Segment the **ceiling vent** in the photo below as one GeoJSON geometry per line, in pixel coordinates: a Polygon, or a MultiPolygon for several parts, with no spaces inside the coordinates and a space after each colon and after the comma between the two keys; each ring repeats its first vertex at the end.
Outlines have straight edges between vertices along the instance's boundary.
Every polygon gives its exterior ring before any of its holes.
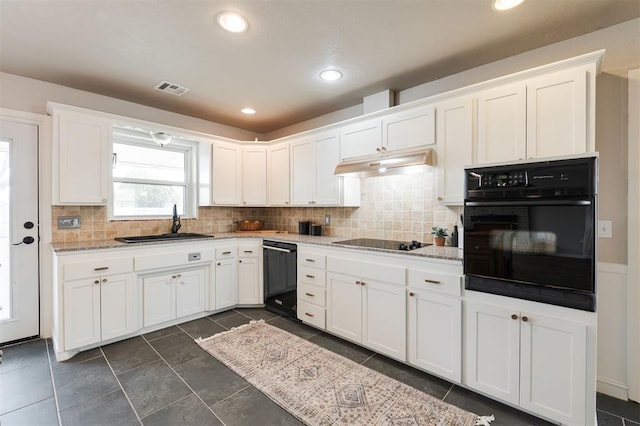
{"type": "Polygon", "coordinates": [[[159,82],[154,88],[160,91],[172,94],[178,96],[180,96],[190,90],[190,89],[170,82],[164,81],[159,82]]]}

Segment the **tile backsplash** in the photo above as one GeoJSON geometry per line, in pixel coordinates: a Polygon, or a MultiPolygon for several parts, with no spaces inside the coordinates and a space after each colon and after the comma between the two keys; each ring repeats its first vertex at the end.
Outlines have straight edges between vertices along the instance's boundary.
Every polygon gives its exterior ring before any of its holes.
{"type": "MultiPolygon", "coordinates": [[[[432,242],[431,226],[447,227],[451,232],[458,222],[463,207],[447,207],[433,203],[433,173],[381,177],[363,179],[361,183],[361,207],[299,207],[260,207],[199,207],[198,219],[183,219],[181,232],[193,232],[211,234],[236,231],[237,227],[235,222],[247,219],[265,221],[265,229],[277,229],[298,233],[298,221],[310,220],[315,224],[323,224],[323,235],[391,239],[398,240],[432,242]],[[328,227],[324,225],[325,214],[331,215],[331,223],[328,227]]],[[[112,239],[116,237],[165,233],[170,232],[171,218],[159,220],[139,220],[107,221],[105,206],[54,206],[52,212],[53,242],[67,242],[112,239]],[[82,226],[78,229],[57,229],[58,216],[80,216],[82,226]]]]}

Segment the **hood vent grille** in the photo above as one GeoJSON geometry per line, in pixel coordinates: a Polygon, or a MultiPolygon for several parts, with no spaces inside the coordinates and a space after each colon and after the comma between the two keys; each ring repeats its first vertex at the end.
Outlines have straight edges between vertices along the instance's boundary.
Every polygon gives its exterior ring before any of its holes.
{"type": "Polygon", "coordinates": [[[395,153],[372,157],[363,158],[359,160],[354,160],[342,162],[336,166],[334,174],[344,176],[357,177],[361,178],[425,172],[428,166],[434,166],[434,153],[432,149],[423,149],[425,150],[401,153],[395,153]]]}
{"type": "Polygon", "coordinates": [[[180,96],[189,91],[191,89],[166,81],[162,81],[153,87],[160,91],[172,94],[178,96],[180,96]]]}

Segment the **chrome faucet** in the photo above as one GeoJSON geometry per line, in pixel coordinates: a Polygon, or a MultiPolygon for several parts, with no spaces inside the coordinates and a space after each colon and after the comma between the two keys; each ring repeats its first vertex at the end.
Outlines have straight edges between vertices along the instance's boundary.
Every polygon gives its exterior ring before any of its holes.
{"type": "Polygon", "coordinates": [[[177,214],[177,206],[178,205],[174,204],[173,209],[173,216],[172,220],[171,233],[173,234],[177,233],[181,226],[180,219],[180,218],[177,214]]]}

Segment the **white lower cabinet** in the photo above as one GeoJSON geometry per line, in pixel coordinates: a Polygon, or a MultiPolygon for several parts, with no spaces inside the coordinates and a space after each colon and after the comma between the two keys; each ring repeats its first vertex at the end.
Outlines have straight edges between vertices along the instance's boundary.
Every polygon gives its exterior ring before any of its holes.
{"type": "Polygon", "coordinates": [[[200,312],[205,311],[205,294],[208,272],[205,267],[199,269],[179,271],[150,276],[143,278],[143,318],[144,326],[147,327],[176,319],[200,312]]]}
{"type": "Polygon", "coordinates": [[[237,303],[240,305],[254,305],[264,303],[263,293],[262,268],[262,248],[258,245],[242,245],[239,247],[238,268],[238,299],[237,303]]]}
{"type": "Polygon", "coordinates": [[[587,325],[560,318],[533,312],[523,312],[503,306],[486,304],[473,301],[465,301],[465,385],[566,425],[592,424],[593,420],[586,418],[587,325]]]}
{"type": "Polygon", "coordinates": [[[102,276],[68,281],[64,282],[64,330],[65,338],[64,349],[69,350],[88,345],[130,333],[137,329],[136,312],[136,294],[134,286],[134,281],[131,274],[121,274],[123,275],[102,276]]]}
{"type": "Polygon", "coordinates": [[[237,292],[237,260],[235,259],[226,259],[216,261],[215,270],[215,302],[214,306],[216,310],[236,305],[238,297],[237,292]]]}
{"type": "Polygon", "coordinates": [[[327,331],[368,347],[380,353],[402,361],[406,361],[406,296],[404,283],[405,277],[405,269],[394,266],[335,257],[328,257],[327,263],[327,331]],[[372,276],[389,277],[389,282],[368,278],[372,276]],[[346,274],[347,270],[358,275],[346,274]]]}

